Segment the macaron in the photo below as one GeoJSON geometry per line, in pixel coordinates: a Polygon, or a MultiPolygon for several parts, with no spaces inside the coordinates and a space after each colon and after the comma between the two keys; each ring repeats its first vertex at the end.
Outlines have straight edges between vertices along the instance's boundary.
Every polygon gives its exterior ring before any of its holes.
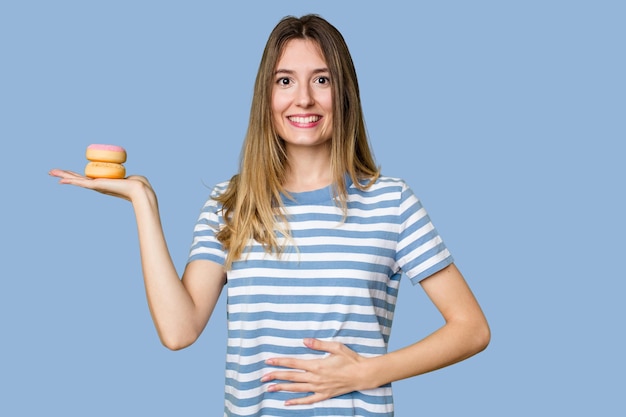
{"type": "Polygon", "coordinates": [[[126,150],[122,146],[103,144],[92,144],[87,147],[86,153],[86,157],[89,161],[85,168],[85,176],[92,178],[111,178],[115,179],[124,178],[126,173],[125,168],[122,164],[126,162],[127,156],[126,150]]]}

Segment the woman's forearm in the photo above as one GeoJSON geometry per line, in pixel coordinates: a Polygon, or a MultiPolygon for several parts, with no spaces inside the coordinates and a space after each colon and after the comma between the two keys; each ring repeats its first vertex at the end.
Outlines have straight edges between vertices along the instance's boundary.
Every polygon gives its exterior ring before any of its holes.
{"type": "Polygon", "coordinates": [[[490,340],[490,329],[483,312],[473,294],[456,265],[452,264],[420,282],[421,285],[446,322],[442,327],[417,343],[366,362],[366,371],[383,384],[426,373],[461,361],[485,349],[490,340]]]}
{"type": "Polygon", "coordinates": [[[366,377],[371,380],[371,389],[388,383],[423,374],[448,366],[473,356],[486,348],[490,339],[490,332],[486,321],[479,320],[472,322],[450,322],[425,338],[411,345],[378,357],[374,357],[364,361],[366,369],[365,373],[366,377]]]}
{"type": "Polygon", "coordinates": [[[145,185],[135,190],[131,200],[134,208],[137,224],[142,268],[148,304],[156,329],[163,344],[170,349],[180,349],[194,342],[201,331],[204,324],[197,324],[194,302],[192,298],[179,277],[172,260],[167,246],[160,218],[156,196],[152,190],[145,185]]]}

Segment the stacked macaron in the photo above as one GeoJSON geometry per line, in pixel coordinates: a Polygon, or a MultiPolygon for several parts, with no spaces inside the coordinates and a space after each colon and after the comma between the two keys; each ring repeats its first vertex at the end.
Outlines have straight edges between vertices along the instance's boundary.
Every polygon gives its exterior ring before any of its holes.
{"type": "Polygon", "coordinates": [[[85,168],[85,176],[92,178],[112,178],[117,179],[125,177],[125,168],[122,164],[126,161],[127,155],[125,149],[117,145],[95,144],[87,146],[86,157],[89,161],[85,168]]]}

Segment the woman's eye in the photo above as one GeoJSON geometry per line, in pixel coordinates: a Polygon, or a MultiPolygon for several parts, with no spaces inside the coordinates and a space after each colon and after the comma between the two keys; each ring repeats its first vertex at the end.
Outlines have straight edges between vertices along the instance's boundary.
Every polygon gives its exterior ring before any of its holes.
{"type": "Polygon", "coordinates": [[[329,78],[325,76],[322,76],[318,78],[317,81],[319,84],[328,84],[330,82],[329,78]]]}
{"type": "Polygon", "coordinates": [[[287,86],[291,83],[289,79],[284,77],[277,79],[277,84],[283,86],[287,86]]]}

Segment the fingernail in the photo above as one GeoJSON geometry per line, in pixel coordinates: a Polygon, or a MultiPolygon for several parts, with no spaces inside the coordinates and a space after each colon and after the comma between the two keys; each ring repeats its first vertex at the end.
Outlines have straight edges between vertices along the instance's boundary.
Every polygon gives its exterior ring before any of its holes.
{"type": "Polygon", "coordinates": [[[274,360],[272,359],[268,359],[264,362],[269,365],[274,365],[274,360]]]}

